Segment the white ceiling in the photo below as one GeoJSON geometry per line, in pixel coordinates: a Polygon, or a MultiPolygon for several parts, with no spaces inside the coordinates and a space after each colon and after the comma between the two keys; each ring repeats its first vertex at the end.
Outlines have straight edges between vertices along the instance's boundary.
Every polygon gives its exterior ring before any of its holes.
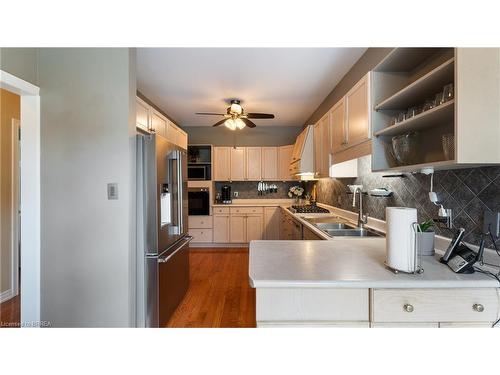
{"type": "Polygon", "coordinates": [[[254,120],[258,126],[302,126],[310,116],[364,52],[366,48],[138,48],[137,53],[137,82],[138,90],[151,100],[181,126],[210,126],[222,118],[214,116],[202,116],[193,114],[197,112],[210,112],[225,113],[228,101],[233,98],[241,99],[246,112],[274,113],[276,117],[272,120],[254,120]]]}

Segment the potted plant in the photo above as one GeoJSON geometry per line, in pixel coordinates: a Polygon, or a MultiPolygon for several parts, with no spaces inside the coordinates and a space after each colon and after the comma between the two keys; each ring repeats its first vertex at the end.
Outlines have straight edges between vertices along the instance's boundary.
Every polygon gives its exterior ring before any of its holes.
{"type": "Polygon", "coordinates": [[[433,229],[434,225],[435,225],[432,219],[423,222],[418,225],[417,239],[418,253],[423,256],[433,256],[435,252],[434,249],[434,245],[435,233],[433,229]]]}
{"type": "Polygon", "coordinates": [[[297,185],[290,187],[288,194],[288,195],[290,198],[295,197],[297,205],[299,202],[299,200],[302,195],[304,191],[304,190],[301,186],[297,185]]]}

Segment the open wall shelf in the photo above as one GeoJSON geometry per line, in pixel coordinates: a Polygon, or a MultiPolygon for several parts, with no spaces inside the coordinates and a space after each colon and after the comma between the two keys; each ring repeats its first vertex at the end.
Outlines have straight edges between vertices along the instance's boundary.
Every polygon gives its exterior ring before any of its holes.
{"type": "Polygon", "coordinates": [[[382,136],[393,136],[410,132],[419,131],[424,130],[424,129],[445,123],[449,123],[453,121],[454,111],[454,105],[455,101],[451,100],[430,110],[421,113],[411,118],[391,126],[382,129],[374,133],[375,137],[382,136]]]}
{"type": "Polygon", "coordinates": [[[370,72],[371,86],[371,101],[374,105],[371,110],[372,146],[372,171],[415,171],[428,167],[439,169],[447,169],[490,164],[500,164],[500,149],[497,144],[500,137],[500,93],[498,89],[500,82],[500,61],[498,57],[500,49],[496,48],[396,48],[370,72]],[[399,166],[392,155],[392,137],[414,132],[418,134],[418,141],[415,146],[417,154],[414,165],[399,166]],[[412,107],[423,105],[427,99],[433,99],[447,84],[454,84],[454,99],[422,113],[391,126],[391,120],[412,107]],[[443,137],[452,134],[454,141],[454,155],[452,160],[446,160],[443,148],[443,137]]]}
{"type": "Polygon", "coordinates": [[[433,98],[435,94],[439,92],[446,84],[453,83],[454,79],[454,58],[451,58],[407,86],[406,86],[383,101],[375,106],[375,110],[395,110],[404,109],[423,102],[428,98],[433,98]]]}

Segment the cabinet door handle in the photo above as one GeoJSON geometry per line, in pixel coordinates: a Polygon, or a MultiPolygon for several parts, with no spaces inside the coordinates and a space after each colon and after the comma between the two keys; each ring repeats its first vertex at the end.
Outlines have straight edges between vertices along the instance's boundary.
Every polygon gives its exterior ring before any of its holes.
{"type": "Polygon", "coordinates": [[[403,309],[405,311],[409,313],[413,312],[414,310],[414,309],[413,305],[409,304],[404,304],[403,309]]]}
{"type": "Polygon", "coordinates": [[[479,312],[483,312],[484,310],[484,306],[481,304],[473,304],[473,306],[472,307],[474,311],[479,312]]]}

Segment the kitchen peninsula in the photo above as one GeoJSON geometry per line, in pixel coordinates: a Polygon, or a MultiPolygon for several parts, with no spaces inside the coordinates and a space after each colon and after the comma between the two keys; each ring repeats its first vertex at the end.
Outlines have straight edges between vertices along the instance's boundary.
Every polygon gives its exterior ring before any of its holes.
{"type": "Polygon", "coordinates": [[[422,265],[424,270],[422,274],[411,275],[401,273],[395,274],[384,266],[385,254],[385,238],[358,238],[332,237],[325,241],[254,241],[250,243],[250,256],[249,275],[251,287],[256,288],[256,318],[258,327],[277,326],[405,327],[484,327],[488,327],[499,318],[500,295],[498,281],[491,277],[477,272],[469,275],[461,275],[454,273],[445,265],[438,262],[439,256],[423,258],[422,265]]]}

